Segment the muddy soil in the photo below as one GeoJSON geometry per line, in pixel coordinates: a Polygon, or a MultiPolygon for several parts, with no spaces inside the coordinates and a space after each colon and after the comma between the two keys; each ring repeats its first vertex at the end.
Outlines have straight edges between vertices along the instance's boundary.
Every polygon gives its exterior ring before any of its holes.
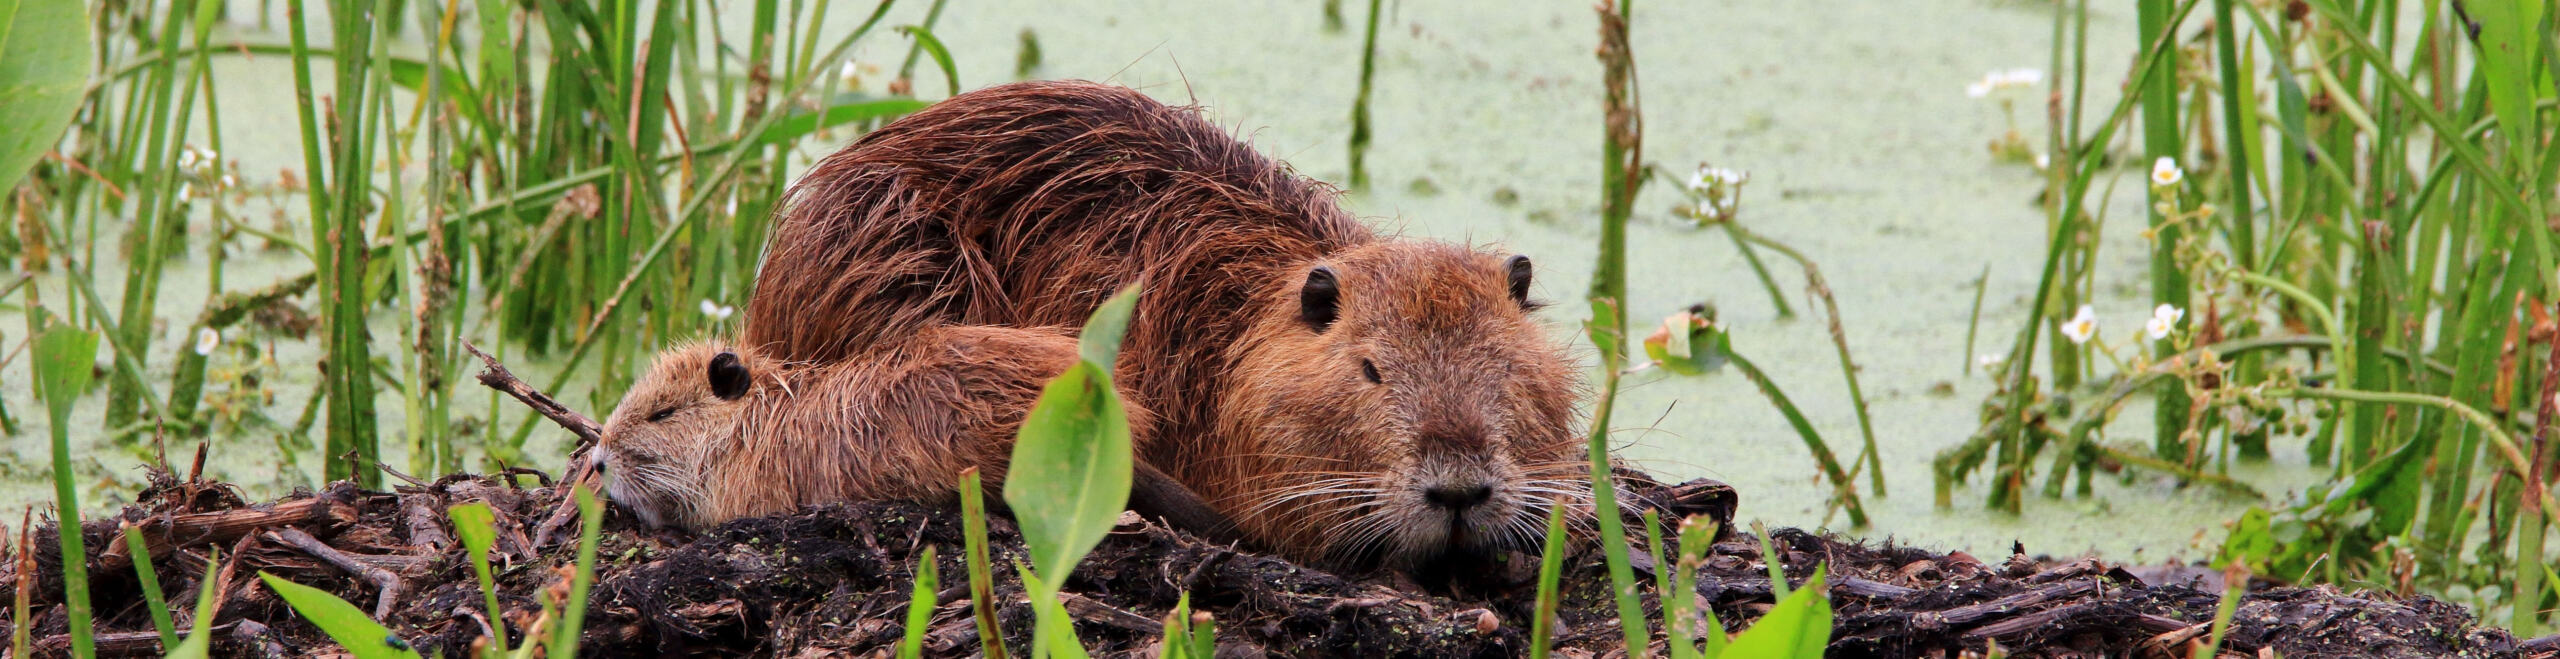
{"type": "MultiPolygon", "coordinates": [[[[449,478],[371,493],[345,484],[269,502],[245,502],[227,485],[162,476],[117,518],[84,525],[104,655],[149,655],[160,651],[117,523],[142,526],[165,593],[188,603],[209,580],[219,588],[216,653],[228,656],[311,656],[341,651],[255,580],[264,571],[329,590],[385,619],[406,644],[461,657],[491,624],[522,632],[544,591],[564,592],[576,525],[556,523],[562,489],[533,474],[449,478]],[[447,505],[484,500],[498,513],[497,573],[507,620],[487,621],[481,593],[443,511],[447,505]]],[[[887,656],[899,640],[919,555],[933,549],[943,583],[925,645],[931,656],[969,656],[980,651],[969,607],[958,512],[902,503],[862,503],[733,522],[701,535],[643,530],[621,515],[609,517],[582,643],[590,656],[887,656]]],[[[1165,618],[1182,595],[1217,619],[1219,656],[1467,657],[1526,654],[1537,557],[1518,553],[1434,574],[1340,574],[1189,536],[1131,516],[1070,577],[1064,589],[1081,638],[1100,656],[1154,655],[1165,618]]],[[[2196,583],[2149,583],[2125,568],[2093,560],[2055,561],[2018,554],[1992,561],[1780,529],[1769,533],[1792,582],[1827,564],[1835,617],[1834,657],[1932,657],[1999,647],[2015,657],[2185,657],[2204,634],[2219,598],[2196,583]]],[[[2519,642],[2452,604],[2422,597],[2259,585],[2242,601],[2224,649],[2226,656],[2345,657],[2554,656],[2554,638],[2519,642]]],[[[1576,541],[1570,550],[1556,644],[1562,657],[1623,655],[1603,560],[1593,543],[1576,541]]],[[[1733,630],[1746,627],[1773,603],[1759,539],[1729,533],[1714,546],[1696,594],[1733,630]]],[[[31,566],[38,654],[59,655],[68,645],[53,532],[33,532],[34,560],[0,562],[12,583],[31,566]]],[[[1730,520],[1737,502],[1731,489],[1708,480],[1667,486],[1625,471],[1633,508],[1730,520]]],[[[1011,568],[996,569],[1005,643],[1021,651],[1033,619],[1011,568]]],[[[1025,560],[1018,529],[1001,517],[990,521],[995,565],[1025,560]]],[[[1648,612],[1659,612],[1652,562],[1638,558],[1648,612]]]]}

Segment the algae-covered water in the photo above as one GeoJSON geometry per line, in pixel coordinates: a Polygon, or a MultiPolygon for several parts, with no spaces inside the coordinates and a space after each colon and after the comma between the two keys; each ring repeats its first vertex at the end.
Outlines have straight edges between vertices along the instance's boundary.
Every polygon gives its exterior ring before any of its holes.
{"type": "MultiPolygon", "coordinates": [[[[1812,457],[1765,397],[1735,372],[1688,378],[1645,372],[1629,379],[1617,415],[1621,454],[1673,478],[1715,477],[1742,492],[1742,519],[1833,530],[1997,556],[2017,540],[2036,553],[2094,553],[2143,562],[2195,557],[2219,541],[2220,523],[2251,502],[2146,476],[2101,482],[2094,499],[2029,499],[2023,517],[1983,511],[1980,487],[1959,488],[1951,511],[1932,506],[1930,458],[1974,432],[1991,380],[1966,364],[1966,338],[1977,278],[1987,274],[1978,353],[2002,353],[2024,318],[2046,244],[2041,175],[2028,162],[1996,160],[1985,145],[2013,127],[1999,101],[2014,103],[2018,131],[2043,144],[2044,88],[1970,98],[1964,88],[1988,71],[2049,66],[2052,6],[2007,0],[1640,2],[1634,22],[1648,160],[1674,175],[1647,189],[1630,232],[1631,314],[1642,326],[1698,301],[1716,305],[1738,350],[1769,370],[1846,461],[1856,456],[1860,434],[1819,309],[1787,262],[1771,260],[1800,315],[1781,320],[1729,239],[1673,215],[1675,179],[1702,161],[1750,172],[1741,221],[1817,259],[1837,296],[1873,414],[1890,496],[1868,500],[1875,526],[1854,531],[1827,511],[1812,457]]],[[[1595,253],[1601,133],[1596,20],[1587,1],[1467,3],[1390,2],[1379,38],[1369,169],[1375,189],[1349,196],[1349,205],[1381,226],[1413,236],[1501,245],[1536,257],[1539,297],[1579,300],[1595,253]]],[[[1173,102],[1198,103],[1265,152],[1323,180],[1343,182],[1364,2],[1346,1],[1344,30],[1330,30],[1318,3],[1087,2],[951,0],[935,31],[956,55],[964,87],[1012,80],[1021,32],[1034,32],[1044,57],[1034,77],[1113,80],[1173,102]]],[[[300,165],[284,61],[215,59],[229,157],[255,180],[300,165]]],[[[2147,316],[2137,172],[2130,172],[2107,208],[2096,288],[2103,339],[2132,337],[2147,316]]],[[[75,418],[88,508],[107,507],[132,493],[145,448],[111,446],[98,420],[104,396],[89,396],[75,418]]],[[[269,433],[216,440],[210,471],[265,496],[317,478],[312,450],[290,464],[269,433]]],[[[49,502],[41,411],[27,385],[11,383],[0,396],[23,423],[0,485],[0,503],[49,502]]],[[[2091,7],[2090,123],[2101,119],[2135,45],[2129,8],[2091,7]]],[[[315,346],[286,340],[275,345],[267,416],[291,425],[311,387],[315,346]]],[[[200,256],[174,263],[155,320],[182,329],[204,303],[206,263],[200,256]]],[[[2279,494],[2318,477],[2297,445],[2278,445],[2274,463],[2235,465],[2236,476],[2279,494]]],[[[230,262],[226,289],[250,288],[309,267],[290,252],[254,252],[230,262]]],[[[903,41],[874,38],[859,51],[862,60],[892,70],[907,51],[903,41]]],[[[2108,433],[2147,444],[2149,413],[2137,400],[2108,433]]],[[[1545,311],[1559,341],[1577,337],[1584,305],[1567,303],[1545,311]]],[[[153,345],[152,374],[161,379],[187,341],[162,330],[153,345]]],[[[539,467],[557,468],[561,437],[546,430],[528,447],[539,467]]],[[[100,294],[120,292],[115,256],[102,253],[100,294]]],[[[26,358],[0,368],[0,382],[30,382],[26,358]]],[[[396,394],[384,392],[382,428],[401,428],[396,394]]],[[[828,37],[847,31],[864,13],[838,7],[828,37]]],[[[892,12],[889,25],[920,21],[921,1],[892,12]]],[[[58,276],[36,282],[48,301],[68,294],[58,276]]],[[[226,26],[243,39],[277,40],[248,26],[226,26]]],[[[485,416],[491,408],[474,393],[464,412],[485,416]]],[[[0,332],[26,327],[12,305],[0,332]]],[[[941,95],[939,81],[920,75],[923,94],[941,95]]],[[[548,373],[545,363],[518,363],[518,372],[548,373]]],[[[591,397],[572,391],[563,400],[593,408],[591,397]]],[[[187,439],[172,443],[173,459],[193,449],[187,439]]],[[[242,359],[217,352],[216,369],[242,359]]]]}

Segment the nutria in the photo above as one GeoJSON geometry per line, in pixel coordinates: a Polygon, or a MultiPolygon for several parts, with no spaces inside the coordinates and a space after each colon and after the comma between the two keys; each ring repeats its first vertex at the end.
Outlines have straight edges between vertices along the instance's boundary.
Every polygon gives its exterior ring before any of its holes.
{"type": "MultiPolygon", "coordinates": [[[[1114,372],[1130,401],[1157,413],[1138,457],[1202,496],[1254,543],[1302,559],[1409,566],[1451,553],[1475,554],[1532,544],[1549,500],[1584,498],[1586,468],[1571,424],[1579,373],[1532,317],[1530,260],[1465,246],[1378,236],[1340,207],[1337,192],[1263,156],[1190,109],[1167,106],[1127,88],[1082,82],[1029,82],[967,92],[889,124],[819,162],[791,188],[769,241],[741,340],[770,358],[824,364],[851,360],[912,335],[959,327],[1079,326],[1108,294],[1134,281],[1145,285],[1114,372]]],[[[974,401],[979,410],[1020,401],[974,401]]]]}
{"type": "MultiPolygon", "coordinates": [[[[785,362],[713,339],[668,349],[635,383],[606,422],[600,454],[609,496],[650,526],[702,527],[733,518],[768,514],[824,502],[879,499],[949,502],[963,469],[979,467],[988,483],[1002,484],[1012,440],[1044,384],[1077,361],[1076,341],[1062,329],[954,326],[933,328],[851,358],[823,364],[785,362]]],[[[1223,519],[1152,467],[1142,469],[1133,491],[1141,513],[1213,536],[1228,532],[1223,519]]],[[[1145,406],[1125,404],[1133,428],[1149,427],[1145,406]]]]}

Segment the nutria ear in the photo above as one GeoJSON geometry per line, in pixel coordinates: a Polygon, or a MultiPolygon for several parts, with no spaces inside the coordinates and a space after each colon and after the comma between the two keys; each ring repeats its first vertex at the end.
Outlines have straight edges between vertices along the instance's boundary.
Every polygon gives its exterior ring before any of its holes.
{"type": "Polygon", "coordinates": [[[745,394],[751,382],[751,376],[745,366],[735,353],[724,351],[717,354],[710,362],[707,375],[712,392],[718,397],[725,400],[734,400],[745,394]]]}
{"type": "Polygon", "coordinates": [[[1301,293],[1301,319],[1315,331],[1320,333],[1326,330],[1338,317],[1338,282],[1334,272],[1330,267],[1318,266],[1309,271],[1301,293]]]}
{"type": "Polygon", "coordinates": [[[1524,255],[1514,255],[1505,260],[1504,266],[1508,274],[1510,295],[1516,302],[1525,306],[1529,305],[1528,295],[1533,269],[1530,259],[1524,255]]]}

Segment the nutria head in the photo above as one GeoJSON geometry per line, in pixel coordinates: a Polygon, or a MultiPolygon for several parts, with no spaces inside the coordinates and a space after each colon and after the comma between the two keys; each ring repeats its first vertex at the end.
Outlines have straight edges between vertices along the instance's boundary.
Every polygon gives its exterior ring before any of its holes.
{"type": "Polygon", "coordinates": [[[1260,294],[1256,324],[1239,341],[1220,423],[1260,444],[1244,450],[1264,462],[1241,505],[1243,526],[1279,546],[1339,562],[1411,567],[1442,557],[1535,546],[1551,501],[1578,502],[1587,497],[1586,468],[1570,423],[1579,375],[1531,315],[1529,259],[1427,242],[1387,241],[1338,252],[1294,268],[1260,294]]]}
{"type": "Polygon", "coordinates": [[[713,341],[681,346],[665,351],[631,387],[606,422],[600,446],[601,465],[610,499],[631,509],[647,526],[697,526],[705,496],[704,463],[721,440],[738,436],[749,408],[762,393],[757,381],[772,367],[752,351],[713,341]]]}

